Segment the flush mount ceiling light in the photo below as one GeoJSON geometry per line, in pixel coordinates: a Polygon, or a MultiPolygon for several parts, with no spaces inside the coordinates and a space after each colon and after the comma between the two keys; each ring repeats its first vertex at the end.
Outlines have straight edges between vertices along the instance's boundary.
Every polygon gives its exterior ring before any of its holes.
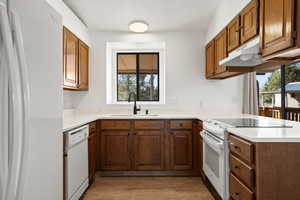
{"type": "Polygon", "coordinates": [[[143,21],[134,21],[129,24],[129,29],[134,32],[137,33],[143,33],[147,31],[149,27],[147,23],[143,21]]]}

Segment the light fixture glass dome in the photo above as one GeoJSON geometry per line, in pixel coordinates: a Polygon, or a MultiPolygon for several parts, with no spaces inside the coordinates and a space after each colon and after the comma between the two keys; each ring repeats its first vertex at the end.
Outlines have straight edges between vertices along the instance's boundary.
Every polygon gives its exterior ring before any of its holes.
{"type": "Polygon", "coordinates": [[[137,33],[143,33],[147,31],[149,27],[147,23],[143,21],[134,21],[129,24],[129,29],[134,32],[137,33]]]}

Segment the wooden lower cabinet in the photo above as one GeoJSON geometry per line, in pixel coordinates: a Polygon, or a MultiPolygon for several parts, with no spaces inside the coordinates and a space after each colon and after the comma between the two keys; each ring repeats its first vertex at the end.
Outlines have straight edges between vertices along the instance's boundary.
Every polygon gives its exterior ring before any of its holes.
{"type": "Polygon", "coordinates": [[[192,151],[192,131],[181,130],[181,131],[178,130],[169,132],[170,136],[171,136],[170,145],[171,149],[170,154],[171,165],[171,169],[176,170],[191,170],[193,166],[192,157],[193,156],[192,151]]]}
{"type": "Polygon", "coordinates": [[[89,175],[89,181],[91,185],[94,181],[96,172],[96,158],[97,160],[96,151],[97,153],[96,145],[97,141],[96,126],[96,122],[94,122],[90,124],[89,129],[88,146],[88,157],[89,175]]]}
{"type": "Polygon", "coordinates": [[[135,134],[134,139],[134,169],[137,170],[163,170],[164,168],[164,136],[163,132],[159,131],[139,131],[135,134]]]}
{"type": "Polygon", "coordinates": [[[230,149],[230,187],[229,187],[231,199],[236,200],[280,200],[287,199],[300,200],[300,192],[299,188],[300,182],[300,175],[299,171],[300,161],[299,157],[300,153],[300,143],[296,142],[251,142],[237,136],[231,134],[229,138],[229,143],[234,145],[230,149]]]}
{"type": "Polygon", "coordinates": [[[100,147],[100,166],[99,170],[109,174],[109,170],[113,174],[129,174],[134,175],[135,172],[139,175],[145,171],[145,174],[162,175],[174,175],[175,171],[179,175],[191,173],[200,175],[199,168],[199,164],[194,164],[199,162],[200,157],[198,151],[199,149],[198,142],[194,142],[199,138],[193,136],[197,134],[193,128],[195,120],[169,120],[101,120],[101,129],[99,133],[100,147]]]}
{"type": "Polygon", "coordinates": [[[131,164],[130,137],[130,133],[127,131],[104,131],[102,132],[101,133],[101,145],[100,143],[101,149],[101,169],[104,170],[130,170],[131,168],[131,164]]]}

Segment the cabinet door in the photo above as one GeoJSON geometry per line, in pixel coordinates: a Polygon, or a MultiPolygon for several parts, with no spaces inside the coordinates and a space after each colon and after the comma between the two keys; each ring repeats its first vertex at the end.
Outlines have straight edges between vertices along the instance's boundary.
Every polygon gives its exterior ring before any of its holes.
{"type": "Polygon", "coordinates": [[[263,56],[265,56],[293,46],[294,42],[293,40],[294,20],[294,8],[295,0],[260,0],[260,5],[261,11],[260,9],[261,38],[262,52],[263,56]]]}
{"type": "Polygon", "coordinates": [[[135,170],[162,170],[164,167],[164,139],[163,132],[161,131],[139,131],[135,134],[134,141],[134,145],[135,151],[134,149],[135,163],[135,170]]]}
{"type": "Polygon", "coordinates": [[[222,66],[219,65],[219,61],[220,61],[227,57],[227,33],[226,29],[219,33],[215,39],[215,72],[216,74],[221,73],[225,71],[226,71],[226,67],[222,66]]]}
{"type": "Polygon", "coordinates": [[[206,78],[207,78],[211,77],[214,73],[215,65],[215,47],[214,40],[211,41],[211,42],[207,44],[206,49],[206,78]]]}
{"type": "Polygon", "coordinates": [[[101,133],[101,169],[104,170],[130,170],[131,168],[130,153],[130,136],[129,132],[123,132],[105,131],[101,133]]]}
{"type": "Polygon", "coordinates": [[[88,151],[89,167],[89,176],[90,182],[93,182],[95,176],[96,170],[96,134],[91,134],[88,139],[88,151]]]}
{"type": "Polygon", "coordinates": [[[258,35],[258,0],[252,0],[250,4],[241,12],[241,27],[240,31],[241,35],[241,43],[244,43],[251,39],[257,35],[258,35]]]}
{"type": "Polygon", "coordinates": [[[64,51],[63,56],[64,64],[63,62],[64,76],[64,88],[75,89],[77,88],[78,80],[78,38],[73,34],[65,28],[64,29],[64,51]]]}
{"type": "Polygon", "coordinates": [[[239,32],[240,26],[240,17],[238,16],[233,19],[233,20],[227,27],[227,34],[228,40],[227,47],[229,52],[239,47],[240,43],[240,30],[239,32]]]}
{"type": "Polygon", "coordinates": [[[79,41],[79,89],[82,90],[88,90],[89,84],[89,47],[81,41],[79,41]]]}
{"type": "Polygon", "coordinates": [[[171,138],[170,144],[171,146],[170,156],[171,158],[171,168],[175,170],[191,170],[192,168],[192,131],[172,131],[170,132],[171,138]]]}

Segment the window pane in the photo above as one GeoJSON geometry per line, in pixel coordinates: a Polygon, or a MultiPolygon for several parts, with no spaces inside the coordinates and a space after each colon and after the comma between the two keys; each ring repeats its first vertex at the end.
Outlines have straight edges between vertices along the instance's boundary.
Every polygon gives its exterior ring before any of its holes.
{"type": "Polygon", "coordinates": [[[286,107],[300,108],[300,63],[298,63],[286,67],[285,71],[286,83],[286,107]]]}
{"type": "Polygon", "coordinates": [[[277,118],[281,118],[281,73],[280,66],[278,66],[272,71],[258,73],[257,77],[259,88],[259,103],[260,115],[264,116],[277,118]]]}
{"type": "Polygon", "coordinates": [[[300,63],[296,63],[286,67],[285,70],[286,85],[285,86],[286,91],[285,96],[285,103],[286,119],[296,121],[300,121],[300,63]]]}
{"type": "Polygon", "coordinates": [[[137,55],[135,54],[118,54],[118,74],[136,74],[137,65],[136,60],[137,62],[137,55]]]}
{"type": "Polygon", "coordinates": [[[280,69],[277,70],[273,72],[269,72],[258,75],[257,74],[257,78],[259,85],[259,95],[260,99],[259,100],[260,106],[273,106],[280,107],[281,105],[281,96],[280,98],[281,90],[281,78],[280,69]]]}
{"type": "Polygon", "coordinates": [[[128,101],[129,95],[132,91],[133,92],[136,94],[136,74],[119,74],[118,77],[118,89],[117,100],[120,101],[128,101]]]}
{"type": "Polygon", "coordinates": [[[139,100],[142,101],[159,101],[159,97],[158,80],[158,74],[140,74],[139,77],[139,100]]]}
{"type": "Polygon", "coordinates": [[[140,54],[139,57],[140,74],[141,73],[158,73],[158,54],[140,54]]]}

